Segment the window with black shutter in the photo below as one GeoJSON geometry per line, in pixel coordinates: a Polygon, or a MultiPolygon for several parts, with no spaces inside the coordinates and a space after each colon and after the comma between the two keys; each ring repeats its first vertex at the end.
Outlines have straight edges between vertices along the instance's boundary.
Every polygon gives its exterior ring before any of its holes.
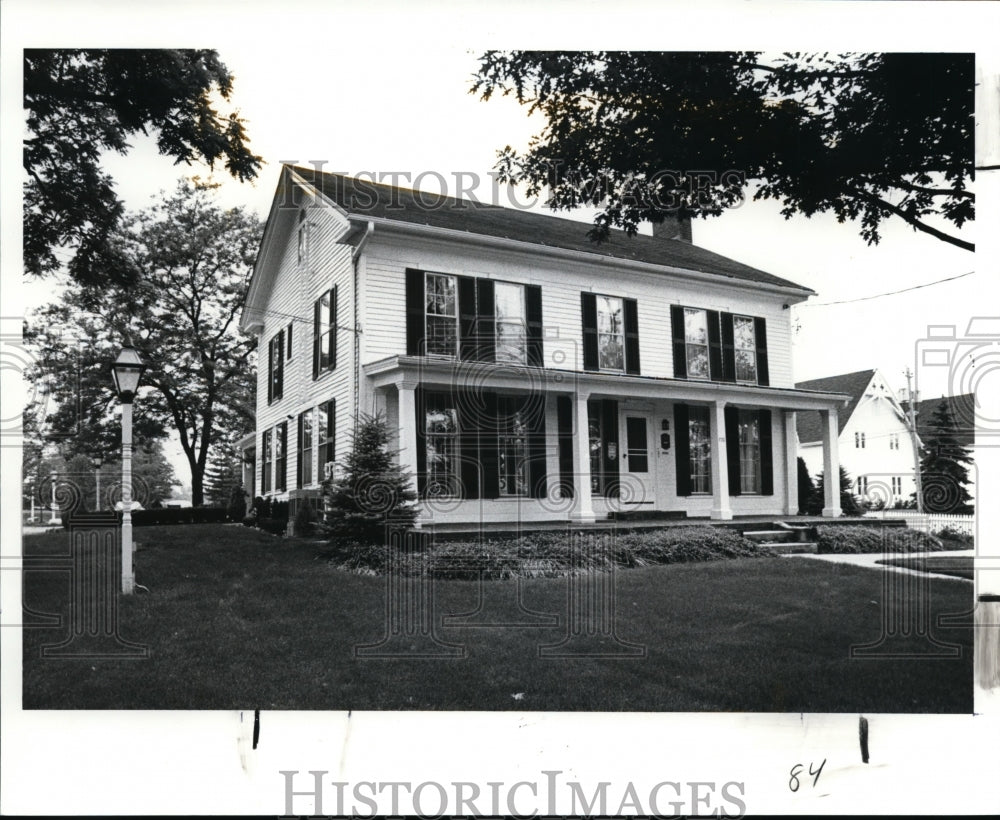
{"type": "Polygon", "coordinates": [[[336,368],[337,340],[337,288],[335,286],[324,293],[314,302],[313,353],[313,379],[336,368]]]}
{"type": "Polygon", "coordinates": [[[675,378],[696,379],[757,384],[766,387],[769,383],[766,329],[766,319],[676,305],[672,305],[670,310],[674,373],[675,378]]]}
{"type": "Polygon", "coordinates": [[[275,446],[275,492],[284,492],[287,488],[286,482],[287,478],[287,421],[283,421],[278,424],[276,429],[275,446]]]}
{"type": "Polygon", "coordinates": [[[707,494],[712,492],[711,471],[711,456],[710,417],[709,408],[705,406],[676,404],[674,410],[676,436],[675,455],[675,467],[677,494],[682,497],[696,494],[707,494]]]}
{"type": "Polygon", "coordinates": [[[270,404],[281,399],[283,394],[284,333],[282,329],[269,341],[268,370],[268,403],[270,404]]]}

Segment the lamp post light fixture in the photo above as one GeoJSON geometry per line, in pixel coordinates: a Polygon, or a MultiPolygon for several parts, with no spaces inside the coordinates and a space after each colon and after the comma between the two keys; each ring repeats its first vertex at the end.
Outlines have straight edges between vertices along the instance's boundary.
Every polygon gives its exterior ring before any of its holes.
{"type": "Polygon", "coordinates": [[[100,484],[101,480],[101,475],[100,470],[103,463],[103,458],[100,456],[96,456],[93,460],[93,464],[95,468],[95,479],[96,483],[95,502],[95,512],[100,512],[101,508],[101,488],[100,484]]]}
{"type": "Polygon", "coordinates": [[[57,483],[58,475],[55,471],[50,474],[51,490],[51,502],[50,509],[51,513],[49,523],[51,525],[60,526],[62,523],[61,518],[58,514],[57,493],[57,483]]]}
{"type": "Polygon", "coordinates": [[[122,593],[133,594],[135,583],[133,564],[132,520],[131,515],[132,491],[131,460],[132,456],[132,404],[145,366],[135,348],[126,344],[121,350],[112,368],[112,375],[116,391],[122,406],[122,593]]]}

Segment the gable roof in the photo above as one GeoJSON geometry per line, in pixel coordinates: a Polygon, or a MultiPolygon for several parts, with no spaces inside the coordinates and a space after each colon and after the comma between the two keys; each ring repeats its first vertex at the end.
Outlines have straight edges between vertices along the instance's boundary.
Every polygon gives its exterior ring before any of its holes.
{"type": "Polygon", "coordinates": [[[805,298],[813,290],[684,241],[644,235],[628,236],[621,230],[613,230],[609,241],[598,244],[587,238],[588,223],[427,192],[421,192],[299,166],[285,166],[322,192],[325,196],[352,216],[382,219],[523,242],[532,244],[705,273],[743,282],[800,290],[805,298]]]}
{"type": "MultiPolygon", "coordinates": [[[[947,405],[951,416],[955,423],[956,438],[962,446],[970,447],[974,445],[975,435],[975,393],[947,397],[943,396],[937,398],[918,401],[915,408],[916,416],[916,424],[918,435],[922,438],[926,435],[929,423],[937,407],[944,401],[947,405]]],[[[901,404],[905,411],[909,413],[909,403],[904,400],[901,404]]]]}
{"type": "MultiPolygon", "coordinates": [[[[874,368],[796,383],[797,389],[844,393],[848,394],[851,398],[847,405],[838,411],[838,435],[843,429],[861,399],[875,372],[874,368]]],[[[822,420],[819,413],[796,413],[796,426],[800,443],[821,441],[823,437],[822,420]]]]}

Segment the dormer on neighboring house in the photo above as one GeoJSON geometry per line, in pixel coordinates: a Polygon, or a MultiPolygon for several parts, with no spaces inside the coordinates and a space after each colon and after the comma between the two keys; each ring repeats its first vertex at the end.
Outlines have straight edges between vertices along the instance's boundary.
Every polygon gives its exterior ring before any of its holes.
{"type": "MultiPolygon", "coordinates": [[[[899,501],[908,501],[915,491],[915,474],[916,462],[906,414],[882,373],[876,368],[800,382],[796,386],[801,389],[847,393],[851,399],[839,417],[839,439],[840,461],[852,480],[852,488],[855,495],[873,502],[882,500],[888,507],[899,501]]],[[[813,477],[823,470],[821,428],[809,415],[801,415],[797,423],[800,454],[813,477]]]]}
{"type": "MultiPolygon", "coordinates": [[[[617,231],[602,245],[588,241],[586,223],[285,165],[281,174],[246,299],[240,327],[260,339],[256,434],[247,451],[257,494],[293,502],[316,496],[323,477],[336,473],[349,445],[354,422],[361,413],[382,412],[394,434],[393,446],[421,501],[421,526],[447,522],[594,521],[614,513],[638,511],[720,519],[743,515],[797,513],[795,415],[815,415],[826,433],[825,459],[836,466],[837,411],[847,398],[834,392],[795,389],[791,368],[790,305],[805,300],[812,290],[695,246],[683,224],[658,236],[629,236],[617,231]]],[[[839,495],[831,491],[824,514],[839,515],[839,495]]]]}

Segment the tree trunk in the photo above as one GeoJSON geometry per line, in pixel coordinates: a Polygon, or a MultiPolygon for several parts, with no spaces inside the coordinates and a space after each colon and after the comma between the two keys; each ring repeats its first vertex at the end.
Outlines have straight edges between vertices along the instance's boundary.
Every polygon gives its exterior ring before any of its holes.
{"type": "Polygon", "coordinates": [[[204,479],[204,466],[199,464],[192,464],[192,506],[196,507],[204,505],[204,493],[203,489],[204,479]]]}

